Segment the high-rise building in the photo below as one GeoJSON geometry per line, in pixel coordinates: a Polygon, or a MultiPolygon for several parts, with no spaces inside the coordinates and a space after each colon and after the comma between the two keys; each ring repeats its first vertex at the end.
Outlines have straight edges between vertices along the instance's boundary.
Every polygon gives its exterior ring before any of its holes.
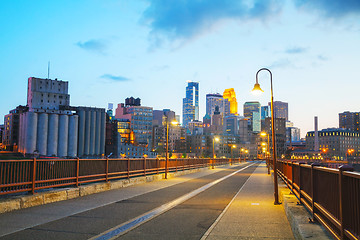
{"type": "Polygon", "coordinates": [[[238,115],[238,104],[236,99],[236,95],[233,87],[229,89],[225,89],[224,93],[223,94],[223,98],[227,100],[230,104],[230,113],[224,115],[226,116],[230,114],[238,115]]]}
{"type": "MultiPolygon", "coordinates": [[[[275,126],[276,146],[277,150],[277,154],[279,157],[283,154],[285,154],[286,148],[286,126],[285,119],[283,118],[275,118],[274,124],[275,126]]],[[[271,118],[269,117],[270,118],[266,118],[264,123],[263,130],[269,134],[269,139],[272,139],[272,129],[271,118]]],[[[271,141],[270,142],[270,149],[274,148],[273,147],[271,141]]]]}
{"type": "Polygon", "coordinates": [[[263,120],[268,117],[271,117],[270,106],[261,106],[261,120],[263,120]]]}
{"type": "Polygon", "coordinates": [[[250,118],[252,117],[252,113],[255,112],[261,113],[260,112],[261,104],[258,102],[245,102],[244,105],[244,117],[246,118],[250,118]]]}
{"type": "Polygon", "coordinates": [[[342,128],[357,132],[360,132],[360,121],[359,116],[360,112],[353,112],[345,111],[347,112],[339,113],[339,127],[342,128]]]}
{"type": "Polygon", "coordinates": [[[224,134],[229,135],[238,136],[239,134],[239,120],[240,120],[243,118],[237,115],[229,115],[225,117],[224,116],[223,123],[224,134]]]}
{"type": "Polygon", "coordinates": [[[152,135],[153,112],[153,108],[151,107],[132,105],[124,106],[126,104],[122,103],[118,105],[116,111],[115,118],[120,119],[126,119],[130,120],[131,125],[131,129],[134,133],[135,138],[135,142],[138,144],[147,145],[151,145],[152,135]]]}
{"type": "Polygon", "coordinates": [[[212,120],[215,111],[217,110],[221,116],[222,118],[230,114],[230,103],[228,99],[224,99],[223,96],[223,95],[217,93],[215,94],[207,94],[206,97],[206,113],[212,120]]]}
{"type": "Polygon", "coordinates": [[[261,130],[261,111],[260,113],[261,108],[261,104],[258,102],[245,102],[244,107],[244,117],[250,119],[251,123],[251,127],[253,132],[260,132],[261,130]]]}
{"type": "MultiPolygon", "coordinates": [[[[288,120],[288,103],[286,102],[278,101],[274,101],[274,117],[277,118],[284,118],[287,122],[288,120]]],[[[271,110],[271,103],[269,102],[268,104],[271,110]]]]}
{"type": "Polygon", "coordinates": [[[198,82],[194,82],[189,81],[188,84],[186,88],[186,96],[183,100],[183,126],[187,126],[190,121],[195,120],[199,120],[199,84],[198,82]]]}

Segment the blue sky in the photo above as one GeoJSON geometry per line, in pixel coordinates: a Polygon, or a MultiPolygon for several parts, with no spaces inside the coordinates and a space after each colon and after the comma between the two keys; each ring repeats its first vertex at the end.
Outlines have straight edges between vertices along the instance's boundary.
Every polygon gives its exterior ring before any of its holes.
{"type": "Polygon", "coordinates": [[[257,70],[266,66],[273,72],[274,94],[275,100],[289,102],[289,118],[301,131],[302,137],[313,128],[313,119],[316,114],[319,118],[319,128],[338,127],[338,113],[345,111],[359,111],[360,67],[360,2],[356,0],[206,0],[70,0],[34,1],[16,0],[1,0],[0,5],[0,116],[7,114],[9,110],[26,103],[27,78],[32,76],[47,78],[47,61],[51,62],[50,77],[68,81],[72,106],[93,106],[106,108],[109,102],[116,104],[131,96],[140,97],[143,105],[160,109],[169,108],[182,115],[182,99],[185,95],[186,80],[200,81],[200,116],[205,115],[205,94],[221,92],[232,86],[236,92],[241,114],[243,102],[258,100],[264,105],[270,100],[270,80],[266,72],[260,74],[260,83],[265,92],[260,98],[250,94],[257,70]]]}

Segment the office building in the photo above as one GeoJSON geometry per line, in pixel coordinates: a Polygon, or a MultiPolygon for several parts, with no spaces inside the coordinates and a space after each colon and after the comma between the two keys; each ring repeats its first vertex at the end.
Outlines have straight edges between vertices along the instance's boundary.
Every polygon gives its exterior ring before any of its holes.
{"type": "Polygon", "coordinates": [[[183,100],[183,126],[187,126],[190,121],[195,120],[199,120],[199,84],[198,82],[194,82],[189,81],[188,84],[186,88],[186,96],[183,100]]]}
{"type": "Polygon", "coordinates": [[[253,132],[260,132],[261,130],[261,104],[258,102],[245,102],[244,107],[244,117],[249,119],[250,120],[251,128],[253,132]]]}
{"type": "Polygon", "coordinates": [[[2,137],[2,144],[4,149],[10,151],[16,151],[18,150],[19,138],[20,116],[20,114],[28,110],[28,108],[24,106],[19,106],[14,109],[8,112],[10,113],[4,116],[4,127],[2,137]]]}
{"type": "MultiPolygon", "coordinates": [[[[287,122],[288,120],[288,103],[286,102],[278,101],[274,101],[274,117],[277,118],[284,118],[287,122]]],[[[271,103],[269,102],[268,104],[271,110],[271,103]]]]}
{"type": "Polygon", "coordinates": [[[360,126],[359,122],[360,122],[359,116],[360,112],[353,112],[345,111],[347,112],[339,113],[339,128],[342,128],[357,132],[359,132],[360,134],[360,126]]]}
{"type": "Polygon", "coordinates": [[[140,106],[132,104],[128,105],[122,103],[118,105],[116,111],[115,118],[120,119],[126,119],[130,120],[131,125],[131,129],[134,133],[135,140],[135,144],[147,145],[151,145],[152,135],[153,112],[153,108],[151,107],[140,106]]]}
{"type": "Polygon", "coordinates": [[[261,120],[263,120],[268,117],[271,117],[271,113],[270,108],[271,110],[270,106],[261,106],[261,120]]]}
{"type": "MultiPolygon", "coordinates": [[[[210,116],[211,120],[213,116],[215,111],[217,110],[221,115],[223,119],[223,117],[231,114],[231,104],[228,99],[224,99],[223,95],[216,93],[218,94],[207,94],[206,97],[206,114],[210,116]]],[[[228,97],[228,98],[232,99],[233,103],[233,107],[237,112],[237,108],[236,97],[235,99],[231,98],[231,92],[227,93],[228,97]]]]}
{"type": "MultiPolygon", "coordinates": [[[[285,155],[286,147],[286,128],[285,119],[283,118],[275,118],[275,131],[277,156],[280,158],[284,153],[285,155]]],[[[269,139],[272,139],[272,133],[271,118],[266,118],[264,124],[262,131],[264,131],[269,134],[269,139]]],[[[274,148],[273,147],[271,141],[270,142],[270,149],[274,148]]]]}
{"type": "Polygon", "coordinates": [[[239,134],[239,121],[243,118],[236,115],[227,115],[229,116],[225,116],[223,120],[224,134],[229,135],[238,136],[239,134]]]}
{"type": "Polygon", "coordinates": [[[225,90],[223,94],[223,98],[228,101],[224,101],[227,105],[227,102],[231,105],[230,106],[225,108],[226,109],[224,117],[231,114],[236,115],[238,114],[238,104],[236,99],[236,95],[234,89],[235,88],[233,88],[225,89],[225,90]],[[228,109],[231,111],[227,112],[227,110],[228,109]]]}
{"type": "Polygon", "coordinates": [[[360,155],[360,133],[346,129],[340,128],[327,128],[329,129],[324,129],[318,132],[319,149],[314,149],[315,143],[314,144],[315,138],[315,131],[311,131],[306,134],[306,148],[310,150],[316,150],[314,151],[320,150],[325,158],[331,158],[337,160],[343,160],[350,156],[351,157],[356,157],[360,155]],[[352,149],[354,151],[348,151],[352,149]]]}

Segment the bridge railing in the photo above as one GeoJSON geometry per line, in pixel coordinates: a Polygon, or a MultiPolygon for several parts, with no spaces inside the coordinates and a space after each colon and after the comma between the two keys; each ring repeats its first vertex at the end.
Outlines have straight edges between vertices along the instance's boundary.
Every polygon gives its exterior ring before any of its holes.
{"type": "MultiPolygon", "coordinates": [[[[128,158],[114,159],[105,158],[105,159],[35,159],[15,160],[0,160],[0,195],[5,195],[23,192],[29,192],[33,194],[44,189],[48,189],[60,187],[72,187],[94,182],[98,182],[116,180],[155,174],[161,174],[165,172],[165,159],[153,158],[136,158],[132,159],[128,158]]],[[[215,159],[207,158],[177,158],[168,160],[168,172],[174,172],[225,164],[241,161],[238,159],[229,159],[219,158],[215,159]]]]}
{"type": "Polygon", "coordinates": [[[351,172],[353,169],[345,165],[341,166],[337,169],[323,167],[318,163],[308,164],[289,161],[278,161],[277,165],[279,174],[300,201],[310,212],[313,220],[317,220],[323,225],[338,239],[360,239],[360,173],[351,172]]]}

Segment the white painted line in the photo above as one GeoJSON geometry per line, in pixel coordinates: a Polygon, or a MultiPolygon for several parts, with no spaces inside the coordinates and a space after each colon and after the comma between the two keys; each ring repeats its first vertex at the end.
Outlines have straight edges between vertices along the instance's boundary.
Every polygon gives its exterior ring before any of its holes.
{"type": "Polygon", "coordinates": [[[261,205],[258,203],[251,203],[251,205],[261,205]]]}
{"type": "Polygon", "coordinates": [[[205,233],[200,240],[204,240],[208,237],[211,232],[215,227],[223,216],[225,214],[232,203],[242,190],[243,188],[246,184],[250,178],[250,176],[245,182],[243,185],[232,199],[226,207],[218,217],[215,221],[205,233]]]}
{"type": "Polygon", "coordinates": [[[100,234],[89,239],[90,240],[105,240],[114,239],[128,232],[144,223],[173,208],[191,198],[206,190],[211,187],[220,182],[255,164],[253,163],[230,174],[207,184],[199,188],[172,201],[162,205],[161,206],[143,214],[128,221],[112,228],[100,234]]]}

